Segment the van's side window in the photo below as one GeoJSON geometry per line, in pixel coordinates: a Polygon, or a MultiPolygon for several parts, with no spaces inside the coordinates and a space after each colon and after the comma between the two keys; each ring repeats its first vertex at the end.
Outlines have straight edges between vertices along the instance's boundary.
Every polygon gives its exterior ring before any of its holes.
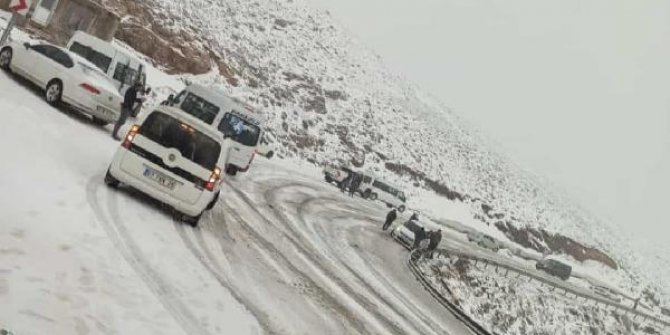
{"type": "Polygon", "coordinates": [[[86,59],[101,69],[104,73],[108,72],[112,59],[104,54],[95,50],[90,47],[81,44],[75,41],[70,47],[70,51],[86,59]]]}

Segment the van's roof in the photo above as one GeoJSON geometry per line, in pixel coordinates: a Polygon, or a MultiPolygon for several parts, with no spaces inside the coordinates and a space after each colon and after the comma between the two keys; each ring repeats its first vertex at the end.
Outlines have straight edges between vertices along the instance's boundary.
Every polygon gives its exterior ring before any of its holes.
{"type": "Polygon", "coordinates": [[[187,124],[197,130],[205,134],[220,143],[223,141],[223,135],[219,132],[215,130],[209,125],[205,123],[201,120],[189,114],[183,112],[179,109],[175,107],[163,106],[162,105],[157,107],[149,113],[146,114],[145,118],[151,114],[156,111],[166,114],[187,124]]]}
{"type": "Polygon", "coordinates": [[[256,114],[251,106],[235,98],[229,96],[217,89],[209,88],[197,83],[193,83],[186,87],[186,90],[202,97],[217,105],[232,109],[237,113],[241,114],[254,123],[261,125],[263,121],[260,115],[256,114]]]}

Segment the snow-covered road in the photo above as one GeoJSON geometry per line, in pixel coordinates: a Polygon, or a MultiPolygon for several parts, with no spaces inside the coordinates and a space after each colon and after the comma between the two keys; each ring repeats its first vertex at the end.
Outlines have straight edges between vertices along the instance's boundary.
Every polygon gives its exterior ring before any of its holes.
{"type": "Polygon", "coordinates": [[[108,129],[96,127],[81,117],[55,109],[43,102],[39,92],[3,72],[0,76],[0,147],[3,157],[0,169],[0,327],[18,334],[131,334],[469,334],[468,330],[423,290],[405,266],[407,252],[378,228],[386,208],[342,195],[333,187],[287,165],[258,160],[250,172],[227,181],[219,204],[204,217],[198,230],[172,221],[168,212],[142,195],[127,189],[113,190],[105,186],[101,179],[118,144],[111,139],[108,129]]]}

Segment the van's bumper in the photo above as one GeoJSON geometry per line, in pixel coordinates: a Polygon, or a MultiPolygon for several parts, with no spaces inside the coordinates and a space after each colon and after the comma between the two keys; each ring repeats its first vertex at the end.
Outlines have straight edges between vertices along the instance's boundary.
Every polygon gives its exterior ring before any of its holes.
{"type": "Polygon", "coordinates": [[[213,200],[215,196],[214,192],[203,191],[203,193],[195,203],[190,204],[180,200],[164,192],[152,185],[142,178],[128,173],[122,169],[121,164],[125,155],[133,155],[135,154],[120,146],[115,155],[109,168],[109,173],[116,179],[122,183],[127,185],[165,204],[180,212],[189,216],[197,216],[203,213],[209,203],[213,200]]]}

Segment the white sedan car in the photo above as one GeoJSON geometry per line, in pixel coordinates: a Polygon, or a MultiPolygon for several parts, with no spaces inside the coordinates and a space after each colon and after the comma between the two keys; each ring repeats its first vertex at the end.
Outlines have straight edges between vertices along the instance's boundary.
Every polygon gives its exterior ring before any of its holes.
{"type": "Polygon", "coordinates": [[[54,106],[63,102],[84,113],[91,115],[95,123],[102,125],[115,122],[119,117],[122,98],[114,84],[98,69],[93,64],[81,57],[65,49],[44,43],[32,45],[28,43],[11,42],[0,47],[0,67],[12,71],[36,84],[44,89],[46,102],[54,106]]]}

